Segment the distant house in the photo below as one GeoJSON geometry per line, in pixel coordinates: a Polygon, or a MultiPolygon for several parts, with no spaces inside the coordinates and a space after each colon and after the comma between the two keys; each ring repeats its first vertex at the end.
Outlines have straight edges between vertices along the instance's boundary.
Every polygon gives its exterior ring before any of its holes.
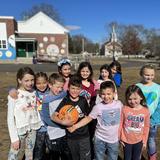
{"type": "Polygon", "coordinates": [[[35,56],[40,59],[45,60],[55,60],[57,57],[66,56],[68,55],[68,32],[69,32],[66,28],[59,24],[42,12],[39,12],[32,17],[25,21],[17,21],[13,18],[15,17],[10,17],[0,16],[0,59],[15,59],[18,57],[31,57],[35,56]]]}
{"type": "Polygon", "coordinates": [[[112,30],[112,31],[111,35],[110,40],[104,43],[105,51],[105,56],[118,56],[122,55],[122,47],[121,43],[118,42],[117,36],[113,25],[112,30]]]}

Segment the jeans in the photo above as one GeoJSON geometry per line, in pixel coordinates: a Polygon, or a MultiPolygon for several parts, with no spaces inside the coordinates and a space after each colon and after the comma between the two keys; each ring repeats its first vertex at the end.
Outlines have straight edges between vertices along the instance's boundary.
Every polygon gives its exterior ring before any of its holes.
{"type": "Polygon", "coordinates": [[[150,159],[153,159],[150,157],[156,157],[157,150],[156,147],[156,141],[157,131],[158,127],[156,126],[150,126],[150,128],[148,140],[148,154],[150,159]]]}
{"type": "Polygon", "coordinates": [[[117,160],[118,158],[118,152],[119,142],[113,143],[108,143],[101,140],[96,137],[95,137],[94,141],[94,145],[95,151],[96,160],[104,160],[105,154],[106,152],[107,154],[107,160],[117,160]]]}
{"type": "Polygon", "coordinates": [[[72,159],[75,160],[91,160],[90,144],[90,140],[89,137],[85,137],[87,138],[77,139],[68,139],[68,145],[70,149],[72,155],[72,159]]]}
{"type": "Polygon", "coordinates": [[[125,143],[125,146],[123,147],[124,153],[124,160],[140,160],[141,156],[142,149],[143,145],[142,141],[140,142],[139,142],[135,144],[131,144],[125,143]]]}
{"type": "Polygon", "coordinates": [[[22,135],[19,136],[20,146],[21,147],[17,150],[16,150],[11,147],[9,152],[8,159],[9,160],[15,160],[22,159],[24,155],[25,152],[25,160],[33,160],[33,151],[35,143],[36,135],[36,131],[34,130],[30,130],[32,131],[28,131],[26,134],[22,135]]]}

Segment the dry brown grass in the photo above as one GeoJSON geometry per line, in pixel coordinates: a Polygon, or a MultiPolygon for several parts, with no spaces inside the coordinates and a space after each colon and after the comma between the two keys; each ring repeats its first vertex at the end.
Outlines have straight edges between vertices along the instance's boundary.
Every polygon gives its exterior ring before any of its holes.
{"type": "MultiPolygon", "coordinates": [[[[2,160],[6,160],[9,148],[9,144],[10,142],[7,127],[6,116],[7,118],[7,98],[8,90],[9,86],[16,86],[15,73],[1,73],[0,88],[0,120],[1,118],[0,125],[0,159],[2,160]]],[[[124,68],[123,71],[123,83],[121,87],[118,92],[119,92],[119,97],[124,103],[124,94],[127,86],[131,84],[136,83],[140,81],[139,73],[139,68],[124,68]]],[[[159,82],[160,82],[160,70],[158,70],[156,74],[156,81],[159,82]]],[[[95,78],[97,78],[99,73],[99,71],[98,70],[94,70],[95,78]]],[[[158,144],[158,150],[160,150],[160,144],[158,144]]],[[[160,131],[158,134],[158,139],[160,136],[160,131]]],[[[160,153],[158,153],[158,157],[160,157],[160,153]]]]}

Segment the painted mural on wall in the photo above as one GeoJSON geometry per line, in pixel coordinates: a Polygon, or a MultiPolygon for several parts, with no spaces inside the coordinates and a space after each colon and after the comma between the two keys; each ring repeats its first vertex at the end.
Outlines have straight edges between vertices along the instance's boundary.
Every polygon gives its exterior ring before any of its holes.
{"type": "Polygon", "coordinates": [[[6,59],[11,60],[16,59],[16,55],[15,40],[15,35],[10,35],[7,41],[7,45],[6,43],[7,47],[6,49],[0,49],[0,59],[2,59],[5,60],[3,59],[8,60],[6,59]]]}

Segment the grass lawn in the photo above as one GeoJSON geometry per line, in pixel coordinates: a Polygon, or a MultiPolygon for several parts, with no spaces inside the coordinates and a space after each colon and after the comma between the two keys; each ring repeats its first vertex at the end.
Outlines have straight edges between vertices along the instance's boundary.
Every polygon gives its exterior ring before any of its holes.
{"type": "MultiPolygon", "coordinates": [[[[1,160],[6,160],[9,148],[10,141],[9,138],[7,126],[7,120],[6,122],[7,114],[7,97],[9,86],[16,86],[15,73],[1,73],[0,88],[0,120],[1,118],[0,125],[0,152],[1,150],[0,157],[1,160]]],[[[139,72],[139,68],[124,68],[123,71],[123,82],[122,87],[118,90],[119,94],[119,99],[123,101],[121,102],[124,102],[124,96],[126,88],[128,85],[139,82],[140,80],[139,72]]],[[[156,82],[160,82],[160,70],[158,70],[156,74],[156,82]]],[[[99,72],[98,70],[94,70],[95,79],[97,79],[99,72]]],[[[158,157],[160,157],[160,144],[158,144],[158,148],[159,154],[158,152],[158,157]]],[[[158,133],[158,139],[160,142],[160,130],[158,133]]]]}

